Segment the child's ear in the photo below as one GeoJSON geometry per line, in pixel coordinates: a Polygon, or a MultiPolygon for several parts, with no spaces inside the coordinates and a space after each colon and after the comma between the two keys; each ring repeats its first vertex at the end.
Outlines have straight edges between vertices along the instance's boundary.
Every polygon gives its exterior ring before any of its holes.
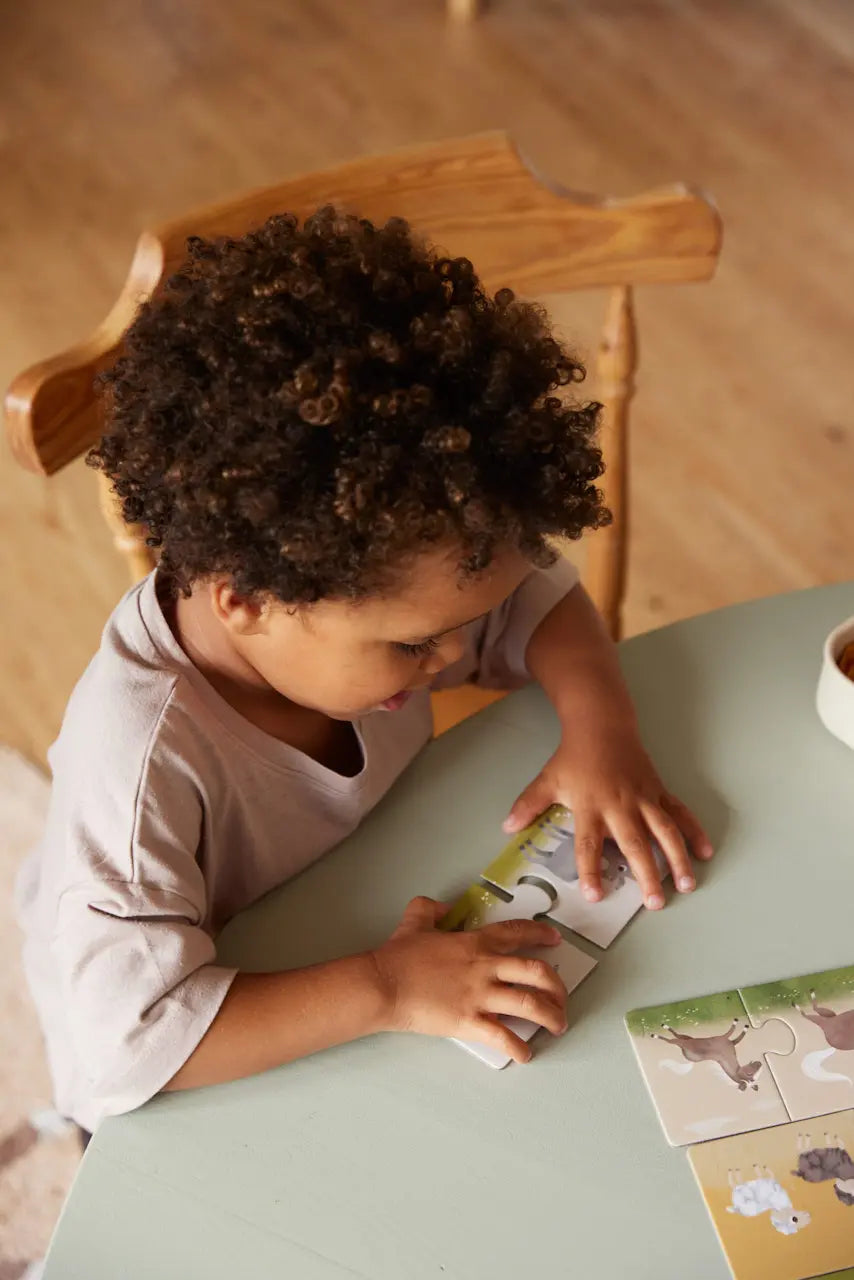
{"type": "Polygon", "coordinates": [[[268,610],[262,600],[249,598],[239,595],[228,581],[222,580],[211,584],[210,588],[212,609],[216,617],[233,633],[243,636],[256,634],[264,629],[268,610]]]}

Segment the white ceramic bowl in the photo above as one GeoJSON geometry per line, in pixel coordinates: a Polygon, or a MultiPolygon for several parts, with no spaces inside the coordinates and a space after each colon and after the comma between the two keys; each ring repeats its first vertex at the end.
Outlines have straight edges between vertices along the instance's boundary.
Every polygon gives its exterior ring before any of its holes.
{"type": "Polygon", "coordinates": [[[838,664],[838,659],[847,645],[854,641],[854,618],[850,618],[832,631],[825,641],[822,668],[817,691],[816,702],[818,713],[825,727],[835,736],[854,750],[854,681],[844,675],[838,664]]]}

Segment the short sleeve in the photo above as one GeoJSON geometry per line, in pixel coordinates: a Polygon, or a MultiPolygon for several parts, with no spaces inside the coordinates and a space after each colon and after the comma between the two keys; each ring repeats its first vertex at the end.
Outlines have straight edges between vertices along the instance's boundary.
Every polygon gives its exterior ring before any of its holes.
{"type": "Polygon", "coordinates": [[[93,1113],[108,1115],[133,1110],[162,1089],[188,1059],[212,1023],[236,973],[216,965],[214,941],[204,927],[207,890],[196,858],[202,827],[202,803],[191,778],[174,757],[159,749],[146,763],[136,796],[127,805],[129,846],[123,835],[124,823],[110,817],[122,812],[121,797],[109,792],[122,781],[105,782],[101,804],[86,806],[74,814],[67,837],[74,843],[75,863],[84,874],[62,892],[57,905],[51,947],[70,1041],[93,1113]]]}
{"type": "Polygon", "coordinates": [[[513,688],[525,683],[531,678],[525,660],[529,641],[540,623],[551,611],[579,582],[577,567],[561,556],[550,568],[533,571],[507,600],[480,621],[467,629],[465,653],[459,660],[440,673],[433,685],[436,690],[472,683],[488,688],[513,688]]]}
{"type": "Polygon", "coordinates": [[[195,923],[193,905],[176,896],[125,884],[99,885],[67,890],[61,902],[52,950],[60,971],[60,987],[78,1066],[86,1080],[90,1104],[102,1116],[134,1110],[161,1090],[193,1053],[218,1013],[236,971],[216,966],[213,942],[195,923]]]}

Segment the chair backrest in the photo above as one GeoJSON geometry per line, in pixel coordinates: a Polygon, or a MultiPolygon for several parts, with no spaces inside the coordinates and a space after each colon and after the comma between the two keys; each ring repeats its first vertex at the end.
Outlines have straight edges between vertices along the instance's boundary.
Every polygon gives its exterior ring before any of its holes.
{"type": "MultiPolygon", "coordinates": [[[[288,211],[301,218],[329,203],[381,223],[391,216],[402,216],[451,255],[470,257],[488,290],[508,286],[525,296],[599,287],[612,287],[599,357],[599,394],[605,405],[602,440],[606,463],[603,488],[615,522],[592,537],[586,583],[613,634],[618,636],[625,575],[627,515],[627,423],[636,361],[632,287],[636,284],[699,281],[714,274],[721,242],[721,221],[709,199],[684,186],[667,187],[628,199],[599,199],[559,189],[536,174],[504,133],[494,132],[401,150],[295,178],[192,212],[140,237],[125,286],[109,315],[89,338],[65,352],[36,364],[16,377],[5,398],[7,428],[15,455],[23,466],[49,476],[87,450],[101,435],[93,377],[118,356],[123,335],[139,307],[184,260],[188,235],[240,237],[274,213],[288,211]]],[[[107,490],[103,504],[120,550],[128,556],[134,578],[148,571],[152,562],[141,531],[123,527],[107,490]]]]}

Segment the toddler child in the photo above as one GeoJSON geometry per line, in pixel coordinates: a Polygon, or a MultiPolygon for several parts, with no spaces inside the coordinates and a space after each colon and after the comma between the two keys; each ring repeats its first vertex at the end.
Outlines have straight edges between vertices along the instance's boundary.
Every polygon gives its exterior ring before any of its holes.
{"type": "Polygon", "coordinates": [[[468,935],[436,930],[444,907],[423,898],[411,902],[392,938],[370,952],[286,973],[242,973],[216,963],[215,937],[230,917],[314,861],[354,830],[431,736],[430,691],[468,682],[508,688],[535,677],[553,702],[563,730],[560,747],[512,808],[505,830],[518,831],[554,800],[572,805],[581,889],[600,898],[599,855],[605,833],[617,839],[652,909],[664,904],[650,838],[662,846],[680,892],[695,887],[686,845],[702,859],[712,851],[694,816],[666,790],[644,750],[613,647],[573,569],[550,549],[554,537],[574,538],[608,520],[595,484],[603,467],[595,439],[598,405],[569,403],[559,392],[584,374],[553,336],[543,312],[504,289],[489,297],[467,259],[442,257],[395,218],[380,227],[326,207],[304,222],[281,215],[240,239],[188,240],[188,260],[138,312],[116,365],[102,376],[107,430],[90,460],[111,479],[129,523],[143,522],[160,554],[159,568],[124,597],[107,623],[99,650],[73,693],[50,759],[54,780],[46,832],[22,871],[18,894],[27,973],[42,1022],[58,1109],[90,1132],[103,1117],[136,1108],[157,1093],[231,1080],[369,1033],[402,1030],[481,1041],[525,1062],[531,1051],[498,1020],[520,1012],[559,1035],[565,1026],[563,985],[550,965],[520,958],[518,949],[556,941],[555,930],[541,922],[501,923],[468,935]]]}

